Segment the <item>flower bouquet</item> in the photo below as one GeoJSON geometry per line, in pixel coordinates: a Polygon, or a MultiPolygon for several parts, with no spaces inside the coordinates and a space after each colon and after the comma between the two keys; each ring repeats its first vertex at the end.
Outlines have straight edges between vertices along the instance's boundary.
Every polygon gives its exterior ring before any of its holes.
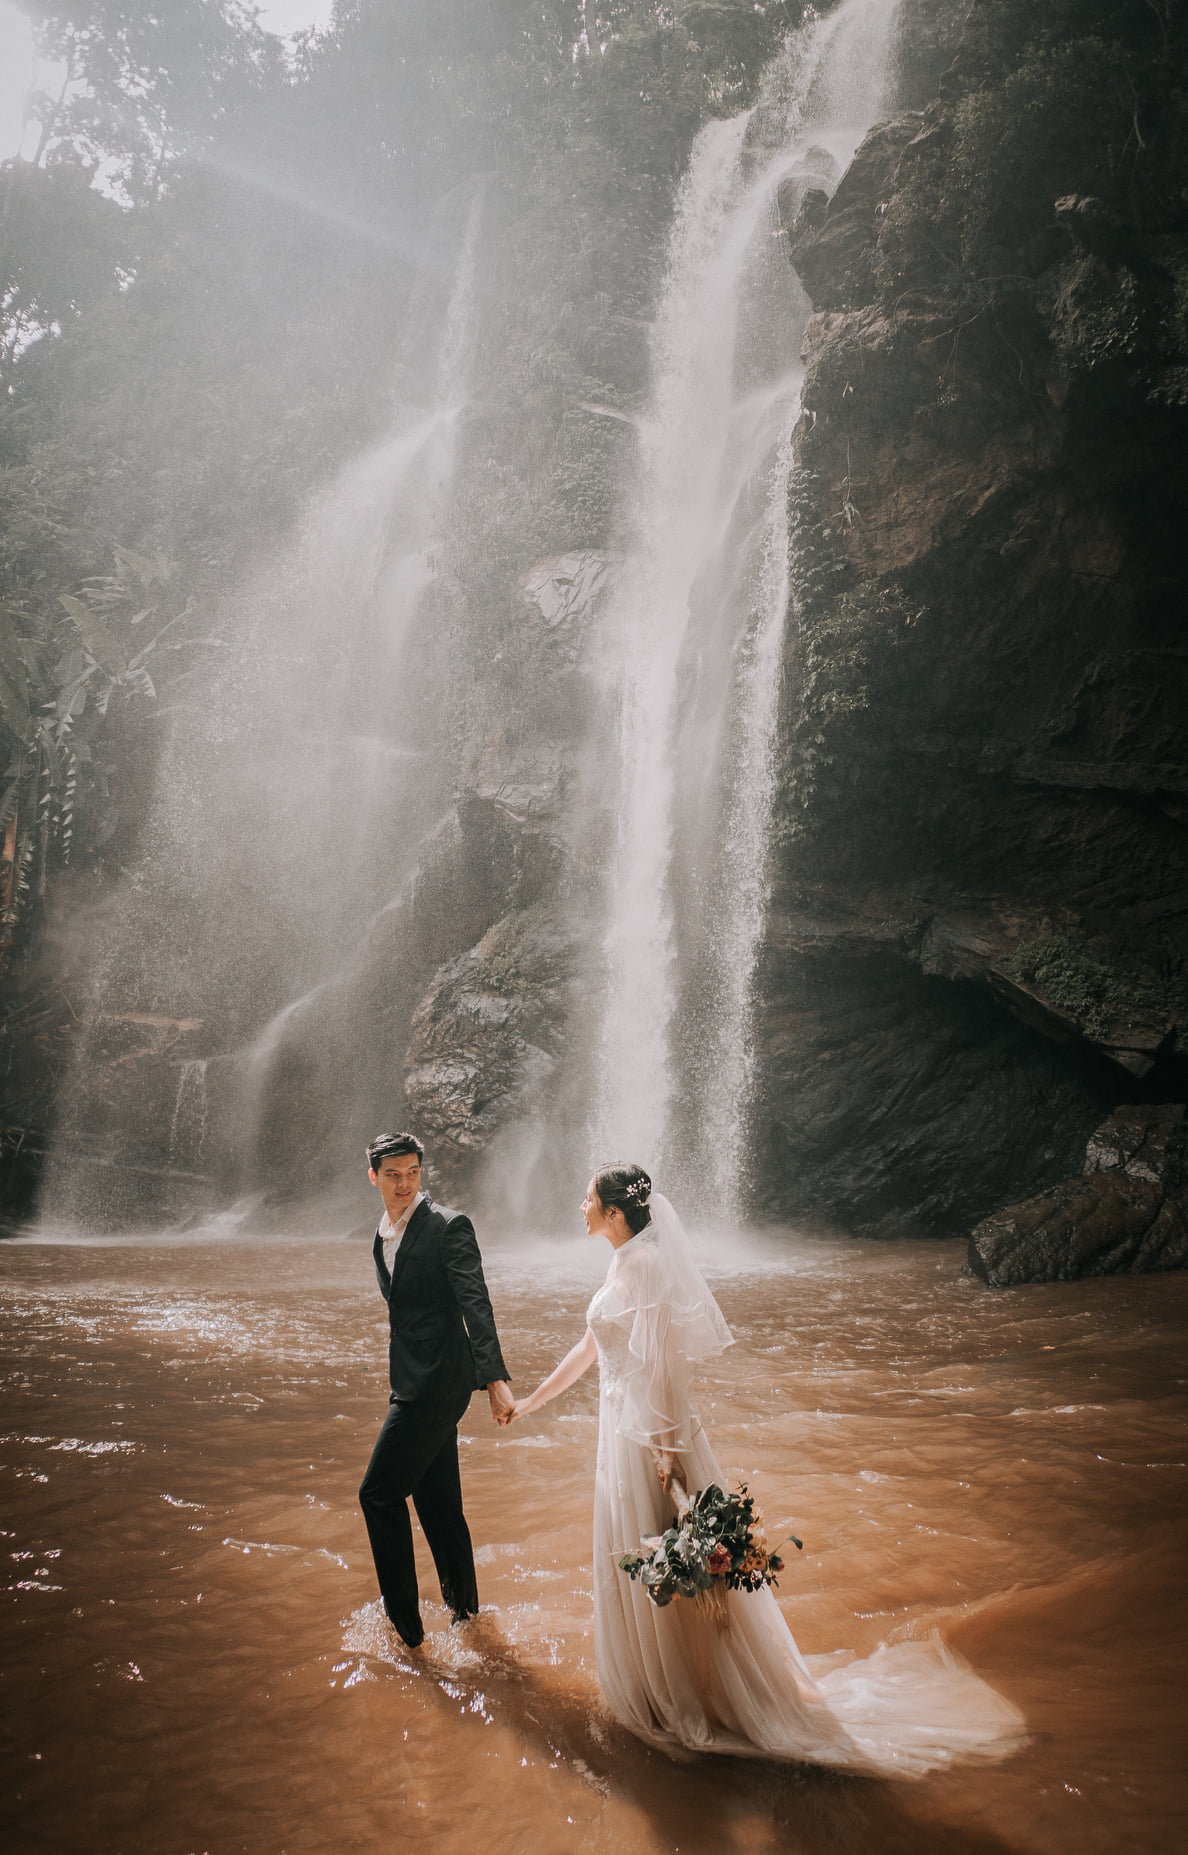
{"type": "MultiPolygon", "coordinates": [[[[621,1555],[617,1565],[632,1579],[638,1579],[655,1605],[666,1606],[676,1597],[710,1599],[724,1615],[724,1597],[727,1590],[754,1591],[776,1583],[785,1563],[777,1553],[768,1551],[761,1515],[743,1483],[737,1493],[727,1493],[712,1483],[685,1504],[676,1524],[658,1537],[641,1540],[641,1550],[621,1555]]],[[[791,1538],[799,1551],[803,1542],[791,1538]]]]}

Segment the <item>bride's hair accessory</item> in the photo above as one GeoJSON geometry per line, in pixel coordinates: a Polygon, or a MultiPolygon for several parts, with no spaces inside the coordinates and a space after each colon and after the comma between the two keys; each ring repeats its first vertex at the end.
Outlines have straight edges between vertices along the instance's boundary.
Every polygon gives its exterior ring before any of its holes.
{"type": "Polygon", "coordinates": [[[599,1202],[604,1211],[620,1210],[634,1235],[650,1222],[651,1179],[643,1169],[634,1163],[615,1162],[598,1167],[594,1175],[594,1183],[599,1202]]]}

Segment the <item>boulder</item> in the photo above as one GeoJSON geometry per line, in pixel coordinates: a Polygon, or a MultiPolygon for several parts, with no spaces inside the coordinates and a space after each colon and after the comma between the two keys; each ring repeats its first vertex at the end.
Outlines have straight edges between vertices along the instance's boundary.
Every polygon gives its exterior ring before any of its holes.
{"type": "Polygon", "coordinates": [[[566,1029],[573,1012],[573,936],[568,924],[544,903],[503,917],[472,948],[440,968],[413,1016],[405,1079],[406,1110],[432,1150],[435,1178],[451,1193],[471,1188],[476,1165],[496,1140],[514,1139],[521,1125],[541,1120],[567,1079],[557,1071],[568,1044],[566,1029]]]}
{"type": "Polygon", "coordinates": [[[1104,1274],[1153,1272],[1188,1266],[1188,1202],[1184,1105],[1119,1107],[1093,1134],[1087,1148],[1084,1176],[1065,1181],[981,1221],[970,1236],[969,1269],[993,1286],[1071,1280],[1104,1274]]]}
{"type": "Polygon", "coordinates": [[[905,147],[921,132],[920,112],[909,112],[878,125],[866,136],[830,199],[819,185],[804,188],[793,175],[781,190],[779,205],[789,243],[789,256],[816,310],[842,310],[867,301],[873,288],[872,265],[881,217],[892,192],[899,159],[905,147]]]}

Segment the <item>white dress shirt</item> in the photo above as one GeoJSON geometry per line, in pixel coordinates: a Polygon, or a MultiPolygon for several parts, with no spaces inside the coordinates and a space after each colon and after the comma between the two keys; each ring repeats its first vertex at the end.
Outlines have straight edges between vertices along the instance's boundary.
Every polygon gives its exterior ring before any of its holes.
{"type": "Polygon", "coordinates": [[[402,1217],[394,1225],[385,1209],[379,1227],[379,1234],[381,1238],[384,1263],[390,1277],[396,1254],[408,1223],[417,1207],[426,1196],[425,1192],[421,1191],[415,1197],[402,1217]]]}

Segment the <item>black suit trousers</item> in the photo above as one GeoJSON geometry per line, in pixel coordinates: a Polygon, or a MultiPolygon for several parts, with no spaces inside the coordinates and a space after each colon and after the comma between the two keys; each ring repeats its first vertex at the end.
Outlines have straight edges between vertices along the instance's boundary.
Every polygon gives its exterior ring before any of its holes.
{"type": "Polygon", "coordinates": [[[385,1610],[401,1637],[414,1647],[423,1637],[408,1500],[411,1496],[437,1571],[443,1599],[457,1618],[474,1614],[479,1606],[471,1537],[463,1514],[456,1427],[469,1402],[469,1393],[460,1404],[392,1400],[375,1445],[359,1493],[385,1610]]]}

